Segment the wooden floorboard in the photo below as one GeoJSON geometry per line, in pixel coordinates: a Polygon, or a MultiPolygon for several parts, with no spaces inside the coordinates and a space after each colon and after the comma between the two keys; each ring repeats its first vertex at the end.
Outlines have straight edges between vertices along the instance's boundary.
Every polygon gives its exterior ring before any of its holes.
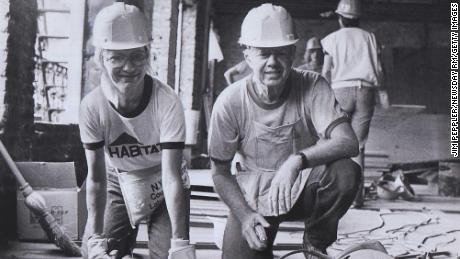
{"type": "MultiPolygon", "coordinates": [[[[399,201],[393,202],[368,203],[372,209],[350,209],[340,222],[338,241],[327,250],[331,255],[336,254],[341,250],[353,244],[371,240],[379,240],[384,244],[390,254],[394,256],[409,253],[419,253],[436,249],[440,251],[448,251],[453,255],[449,257],[435,257],[440,259],[445,258],[455,258],[460,251],[460,213],[448,213],[437,210],[401,210],[402,206],[393,206],[399,201]],[[397,209],[389,209],[385,207],[391,207],[397,209]],[[381,206],[378,210],[377,205],[381,206]]],[[[14,241],[0,248],[0,258],[25,258],[29,259],[46,258],[52,259],[67,258],[53,244],[35,243],[29,243],[14,241]]],[[[200,218],[205,222],[209,220],[208,224],[191,228],[191,239],[198,247],[197,254],[200,259],[210,259],[219,258],[221,252],[214,248],[214,231],[210,218],[200,218]]],[[[275,242],[275,248],[278,255],[284,254],[287,250],[279,251],[283,249],[299,247],[302,241],[303,230],[301,222],[287,223],[280,231],[275,242]]],[[[147,242],[146,226],[142,224],[137,241],[141,244],[147,242]]],[[[147,257],[146,246],[139,245],[135,252],[147,257]]],[[[444,199],[452,203],[452,199],[436,198],[431,202],[439,202],[444,199]]],[[[406,208],[411,208],[404,202],[406,208]]],[[[198,220],[192,216],[192,221],[198,220]]]]}
{"type": "Polygon", "coordinates": [[[456,197],[443,197],[428,195],[420,195],[420,201],[407,201],[400,199],[390,201],[382,199],[370,200],[365,203],[365,209],[372,209],[379,210],[383,209],[396,210],[410,210],[415,211],[432,210],[436,210],[455,213],[460,213],[460,198],[456,197]]]}

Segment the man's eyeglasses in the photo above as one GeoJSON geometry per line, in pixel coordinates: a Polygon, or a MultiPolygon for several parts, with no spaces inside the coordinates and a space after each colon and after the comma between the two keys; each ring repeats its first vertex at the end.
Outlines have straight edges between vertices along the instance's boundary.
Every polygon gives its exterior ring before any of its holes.
{"type": "Polygon", "coordinates": [[[127,63],[128,59],[130,63],[135,66],[141,66],[145,65],[145,62],[147,58],[147,54],[140,52],[136,52],[128,55],[120,54],[109,54],[106,58],[105,56],[105,61],[109,62],[113,67],[122,67],[127,63]]]}
{"type": "Polygon", "coordinates": [[[286,47],[263,48],[258,48],[250,47],[245,50],[246,51],[257,57],[264,58],[262,59],[267,59],[272,55],[274,55],[278,57],[286,57],[290,56],[293,50],[292,46],[288,46],[286,47]]]}

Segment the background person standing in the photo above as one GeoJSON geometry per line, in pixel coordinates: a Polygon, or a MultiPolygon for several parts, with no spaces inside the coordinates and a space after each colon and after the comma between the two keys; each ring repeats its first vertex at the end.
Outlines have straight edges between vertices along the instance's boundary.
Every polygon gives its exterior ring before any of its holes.
{"type": "Polygon", "coordinates": [[[324,56],[322,47],[320,41],[317,37],[312,37],[307,41],[305,50],[304,59],[304,64],[298,67],[298,69],[314,71],[315,72],[321,73],[322,71],[323,64],[324,60],[324,56]]]}
{"type": "MultiPolygon", "coordinates": [[[[365,145],[369,132],[370,125],[374,110],[375,102],[375,90],[383,84],[383,73],[378,51],[378,47],[375,35],[360,28],[359,29],[360,5],[360,0],[341,0],[337,8],[338,20],[340,29],[328,35],[321,41],[325,54],[323,70],[323,74],[331,84],[337,100],[340,104],[343,110],[348,113],[351,120],[351,125],[357,136],[359,141],[359,155],[353,158],[361,167],[362,172],[364,172],[364,153],[365,145]]],[[[355,201],[355,206],[359,207],[363,205],[363,176],[358,194],[355,201]]]]}

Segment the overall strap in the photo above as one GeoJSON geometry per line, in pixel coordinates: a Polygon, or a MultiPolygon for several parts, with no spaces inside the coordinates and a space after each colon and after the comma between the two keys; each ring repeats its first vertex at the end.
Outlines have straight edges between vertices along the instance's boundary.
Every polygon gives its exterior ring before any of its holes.
{"type": "MultiPolygon", "coordinates": [[[[311,87],[311,85],[305,86],[304,83],[304,79],[303,75],[300,75],[300,77],[298,80],[294,80],[294,81],[299,82],[301,82],[294,86],[300,88],[298,89],[299,95],[298,93],[296,104],[297,102],[297,109],[303,125],[311,134],[314,134],[315,138],[319,139],[319,137],[315,129],[310,120],[307,120],[306,114],[307,116],[307,109],[304,100],[305,91],[305,87],[311,87]]],[[[316,83],[316,79],[315,82],[313,83],[316,83]]],[[[290,74],[293,75],[293,73],[290,74]]]]}
{"type": "Polygon", "coordinates": [[[251,77],[249,76],[250,77],[246,77],[244,86],[240,89],[242,106],[241,113],[241,120],[244,124],[244,128],[240,130],[244,131],[245,137],[251,130],[252,126],[251,126],[254,119],[252,103],[247,99],[250,98],[248,91],[249,91],[248,87],[253,87],[253,85],[251,77]],[[245,118],[247,115],[247,119],[245,118]]]}
{"type": "MultiPolygon", "coordinates": [[[[297,81],[301,81],[301,83],[294,86],[295,87],[299,88],[298,91],[299,93],[296,99],[297,109],[299,115],[302,121],[302,124],[307,128],[309,128],[308,121],[307,123],[306,116],[306,110],[304,100],[304,90],[305,92],[302,80],[293,80],[294,82],[297,81]]],[[[293,73],[290,74],[293,75],[293,73]]]]}

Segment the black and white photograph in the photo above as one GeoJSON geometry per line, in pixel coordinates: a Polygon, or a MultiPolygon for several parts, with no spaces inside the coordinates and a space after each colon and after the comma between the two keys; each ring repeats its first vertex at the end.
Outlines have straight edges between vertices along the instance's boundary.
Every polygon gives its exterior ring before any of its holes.
{"type": "Polygon", "coordinates": [[[458,92],[458,2],[444,0],[0,0],[0,259],[11,259],[328,259],[460,259],[460,180],[458,92]]]}

